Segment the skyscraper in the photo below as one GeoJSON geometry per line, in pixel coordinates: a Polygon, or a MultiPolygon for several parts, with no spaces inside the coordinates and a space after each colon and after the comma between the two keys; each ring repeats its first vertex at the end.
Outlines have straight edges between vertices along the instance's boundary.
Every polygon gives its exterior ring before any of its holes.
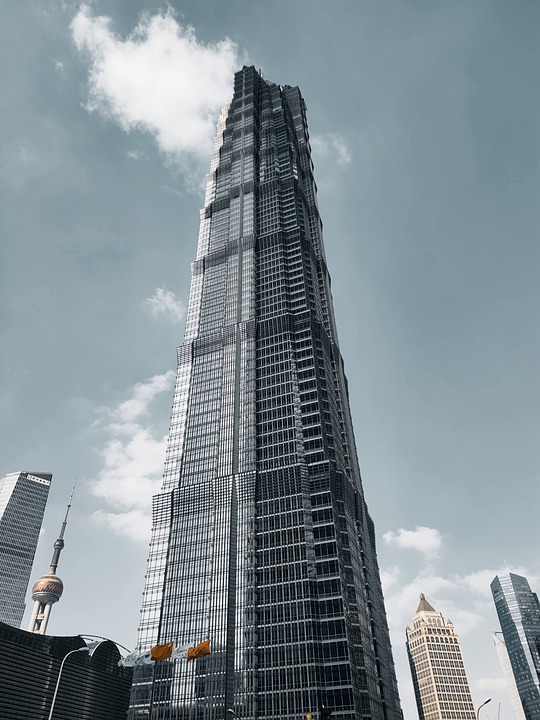
{"type": "Polygon", "coordinates": [[[314,180],[304,101],[298,88],[269,83],[251,66],[235,74],[234,97],[220,117],[207,183],[183,345],[177,351],[178,369],[162,489],[153,501],[153,529],[139,635],[140,650],[173,641],[183,644],[211,640],[212,654],[190,663],[167,661],[135,670],[129,717],[160,719],[226,718],[228,710],[240,718],[301,718],[305,716],[398,720],[401,712],[376,557],[374,527],[365,503],[352,428],[346,379],[337,337],[314,180]]]}
{"type": "Polygon", "coordinates": [[[495,645],[503,673],[508,692],[511,702],[515,720],[525,720],[525,716],[513,672],[505,642],[501,632],[493,632],[494,645],[495,645]]]}
{"type": "Polygon", "coordinates": [[[6,475],[0,482],[0,621],[16,627],[20,626],[24,614],[26,593],[52,478],[52,474],[46,473],[17,472],[6,475]]]}
{"type": "Polygon", "coordinates": [[[540,719],[540,605],[537,595],[532,591],[526,578],[512,573],[501,576],[496,576],[491,584],[492,593],[509,659],[522,706],[527,720],[540,719]]]}
{"type": "Polygon", "coordinates": [[[459,640],[451,621],[445,623],[443,615],[432,607],[422,593],[418,607],[412,621],[412,628],[406,627],[406,642],[418,711],[420,720],[475,720],[476,714],[463,661],[459,640]]]}

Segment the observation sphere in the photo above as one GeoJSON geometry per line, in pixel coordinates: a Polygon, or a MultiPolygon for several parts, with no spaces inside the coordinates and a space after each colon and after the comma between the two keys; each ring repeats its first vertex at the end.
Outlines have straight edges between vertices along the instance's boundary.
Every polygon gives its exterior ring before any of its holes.
{"type": "Polygon", "coordinates": [[[53,574],[45,574],[35,582],[32,589],[32,599],[43,604],[58,602],[63,592],[63,582],[59,577],[53,574]]]}

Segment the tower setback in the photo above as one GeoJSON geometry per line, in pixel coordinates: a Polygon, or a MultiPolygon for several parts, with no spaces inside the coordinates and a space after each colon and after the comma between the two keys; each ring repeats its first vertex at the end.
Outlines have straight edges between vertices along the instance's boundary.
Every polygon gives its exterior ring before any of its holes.
{"type": "Polygon", "coordinates": [[[346,380],[336,330],[313,173],[305,104],[298,88],[269,83],[251,66],[235,74],[234,97],[220,117],[207,183],[183,344],[177,350],[178,369],[162,488],[153,500],[153,526],[138,643],[142,652],[157,644],[211,642],[211,654],[192,662],[168,660],[135,669],[128,718],[166,720],[225,719],[228,711],[244,719],[323,717],[398,720],[402,718],[376,556],[374,527],[365,502],[353,433],[346,380]]]}
{"type": "Polygon", "coordinates": [[[37,472],[16,472],[6,475],[0,482],[0,621],[18,628],[22,621],[25,609],[25,598],[53,474],[37,472]]]}

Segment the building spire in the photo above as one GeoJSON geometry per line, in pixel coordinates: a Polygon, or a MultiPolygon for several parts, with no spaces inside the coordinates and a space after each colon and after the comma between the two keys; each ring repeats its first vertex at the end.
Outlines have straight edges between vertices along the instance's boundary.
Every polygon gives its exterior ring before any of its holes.
{"type": "Polygon", "coordinates": [[[71,508],[73,496],[76,484],[76,481],[73,486],[62,525],[60,533],[55,543],[49,571],[49,574],[56,574],[57,567],[59,562],[60,554],[65,545],[64,540],[64,535],[67,523],[69,512],[71,508]]]}
{"type": "Polygon", "coordinates": [[[28,629],[31,632],[38,634],[45,634],[53,603],[58,602],[63,592],[63,582],[56,574],[61,552],[64,547],[64,535],[75,488],[75,483],[72,489],[59,536],[55,542],[49,572],[38,579],[32,589],[32,598],[35,602],[28,629]]]}

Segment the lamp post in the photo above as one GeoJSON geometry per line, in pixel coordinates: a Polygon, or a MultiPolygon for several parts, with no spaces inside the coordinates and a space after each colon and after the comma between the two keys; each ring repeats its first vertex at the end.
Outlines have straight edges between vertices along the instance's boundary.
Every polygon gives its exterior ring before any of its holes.
{"type": "Polygon", "coordinates": [[[61,663],[59,672],[54,693],[49,714],[48,720],[52,720],[53,712],[58,691],[61,677],[63,669],[65,662],[70,655],[77,652],[90,652],[90,648],[87,646],[70,651],[66,654],[61,663]]]}
{"type": "Polygon", "coordinates": [[[480,711],[482,707],[483,707],[491,701],[491,698],[487,698],[478,708],[476,712],[476,716],[477,720],[478,720],[480,711]]]}

